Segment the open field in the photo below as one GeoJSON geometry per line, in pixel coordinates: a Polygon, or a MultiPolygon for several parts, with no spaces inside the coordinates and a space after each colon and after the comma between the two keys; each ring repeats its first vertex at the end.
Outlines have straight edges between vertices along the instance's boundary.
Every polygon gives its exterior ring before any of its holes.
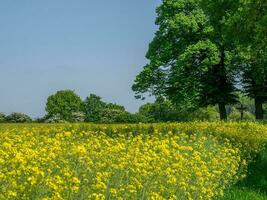
{"type": "Polygon", "coordinates": [[[253,161],[257,161],[264,151],[264,146],[267,141],[267,126],[256,123],[227,123],[219,122],[213,123],[197,122],[189,123],[168,123],[148,125],[142,124],[105,125],[83,124],[0,124],[0,199],[206,199],[267,199],[263,192],[266,188],[266,174],[259,174],[265,166],[263,160],[258,167],[253,161]],[[255,173],[262,179],[258,185],[246,175],[255,173]],[[253,183],[253,189],[248,185],[253,183]],[[255,172],[256,168],[262,169],[255,172]],[[260,188],[260,192],[254,188],[260,188]]]}

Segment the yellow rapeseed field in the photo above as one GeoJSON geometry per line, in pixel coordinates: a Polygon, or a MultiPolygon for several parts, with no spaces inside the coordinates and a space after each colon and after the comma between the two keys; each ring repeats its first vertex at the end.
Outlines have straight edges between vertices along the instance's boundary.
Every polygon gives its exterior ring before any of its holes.
{"type": "Polygon", "coordinates": [[[211,199],[218,196],[222,196],[225,189],[245,176],[247,165],[254,153],[260,150],[267,137],[267,128],[263,125],[252,123],[206,123],[191,122],[193,123],[141,125],[108,125],[78,124],[42,125],[38,124],[0,125],[0,199],[41,199],[45,200],[52,199],[186,199],[211,199]]]}

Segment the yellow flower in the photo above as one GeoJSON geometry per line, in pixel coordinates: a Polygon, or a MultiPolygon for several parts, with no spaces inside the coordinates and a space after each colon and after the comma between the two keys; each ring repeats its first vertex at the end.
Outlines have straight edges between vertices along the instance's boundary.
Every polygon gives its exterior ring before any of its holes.
{"type": "Polygon", "coordinates": [[[80,181],[77,177],[73,177],[72,180],[72,182],[76,184],[80,183],[80,181]]]}

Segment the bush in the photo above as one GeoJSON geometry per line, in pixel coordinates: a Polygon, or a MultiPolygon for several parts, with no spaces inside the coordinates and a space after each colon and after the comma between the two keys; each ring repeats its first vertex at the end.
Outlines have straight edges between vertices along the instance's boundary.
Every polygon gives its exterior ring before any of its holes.
{"type": "Polygon", "coordinates": [[[62,118],[59,114],[56,114],[52,116],[46,116],[46,119],[43,121],[46,123],[64,123],[68,122],[63,119],[62,118]]]}
{"type": "Polygon", "coordinates": [[[125,112],[125,111],[114,109],[103,109],[100,113],[101,118],[100,119],[100,123],[113,123],[118,121],[116,120],[118,117],[119,116],[125,112]]]}
{"type": "Polygon", "coordinates": [[[71,122],[84,122],[85,120],[85,114],[82,112],[74,112],[73,111],[72,116],[73,121],[71,122]]]}
{"type": "Polygon", "coordinates": [[[32,120],[28,115],[21,113],[12,113],[6,117],[6,121],[12,123],[20,123],[31,122],[32,120]]]}

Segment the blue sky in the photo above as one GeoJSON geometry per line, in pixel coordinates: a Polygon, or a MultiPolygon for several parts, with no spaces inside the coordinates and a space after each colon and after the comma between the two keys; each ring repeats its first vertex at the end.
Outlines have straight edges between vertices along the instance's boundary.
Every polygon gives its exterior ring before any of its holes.
{"type": "Polygon", "coordinates": [[[8,113],[13,112],[22,112],[37,117],[45,114],[45,105],[47,97],[58,90],[67,89],[75,90],[83,99],[91,93],[101,96],[105,101],[118,103],[125,106],[127,110],[133,112],[137,111],[139,106],[145,102],[134,98],[131,86],[135,77],[146,63],[145,54],[156,29],[154,22],[156,17],[155,9],[161,0],[51,0],[15,0],[11,1],[0,1],[0,108],[0,112],[8,113]]]}

